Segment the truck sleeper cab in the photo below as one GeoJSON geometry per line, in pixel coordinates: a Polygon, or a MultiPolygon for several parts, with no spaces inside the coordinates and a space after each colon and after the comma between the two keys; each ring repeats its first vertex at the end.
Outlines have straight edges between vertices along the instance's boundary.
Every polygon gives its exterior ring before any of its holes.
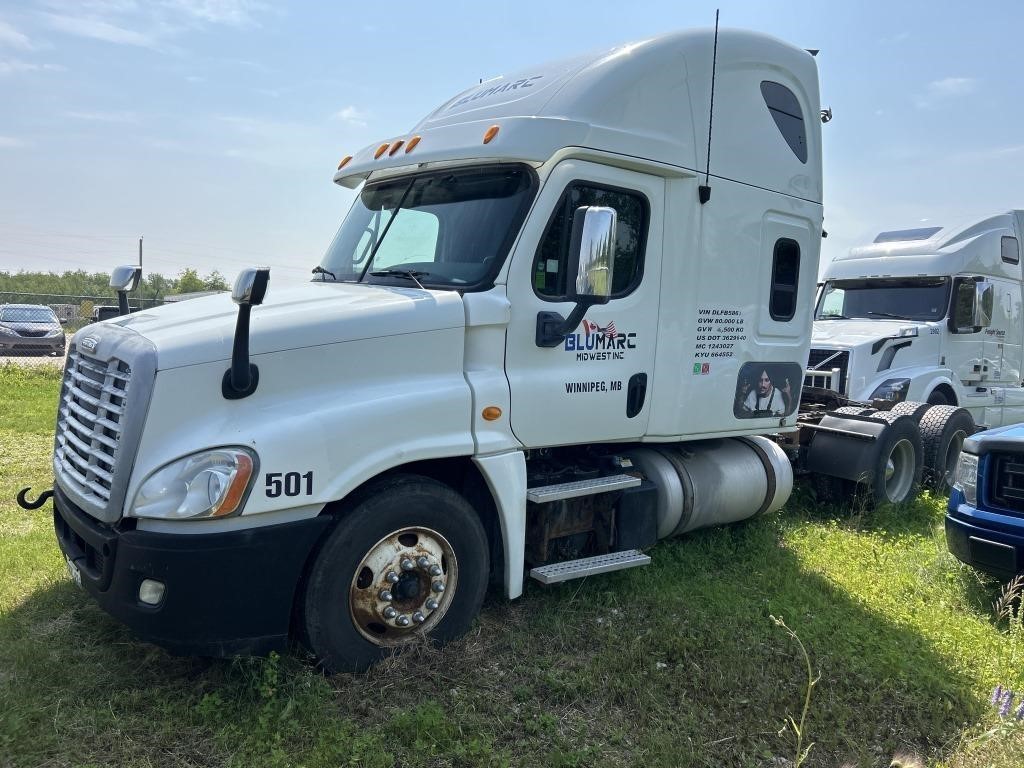
{"type": "Polygon", "coordinates": [[[647,562],[642,552],[664,537],[776,510],[789,498],[793,474],[786,452],[769,435],[795,431],[822,228],[818,75],[810,53],[762,35],[725,30],[703,31],[671,34],[482,83],[450,99],[408,132],[366,148],[341,162],[334,181],[360,192],[309,285],[270,287],[256,300],[251,273],[241,275],[233,298],[214,296],[88,326],[73,338],[59,405],[54,457],[56,530],[71,572],[100,604],[142,636],[178,652],[223,655],[280,649],[295,627],[325,668],[359,670],[422,635],[442,642],[468,629],[492,575],[511,599],[522,594],[525,571],[545,582],[647,562]],[[705,177],[713,66],[716,71],[712,171],[705,177]]]}

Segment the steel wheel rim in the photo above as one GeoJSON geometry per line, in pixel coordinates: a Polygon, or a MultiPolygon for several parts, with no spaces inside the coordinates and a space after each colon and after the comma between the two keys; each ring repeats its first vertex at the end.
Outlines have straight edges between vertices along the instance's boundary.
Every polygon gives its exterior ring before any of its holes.
{"type": "Polygon", "coordinates": [[[349,612],[354,625],[363,637],[378,646],[394,646],[409,642],[427,633],[439,623],[451,605],[458,581],[458,567],[453,548],[444,536],[433,530],[417,526],[409,526],[397,530],[382,538],[368,550],[356,568],[349,589],[349,612]]]}
{"type": "Polygon", "coordinates": [[[885,491],[887,498],[892,502],[898,502],[904,499],[912,486],[915,472],[915,462],[914,447],[910,440],[904,438],[895,443],[887,456],[884,475],[885,491]]]}
{"type": "Polygon", "coordinates": [[[962,447],[967,435],[964,430],[957,430],[951,438],[944,459],[944,470],[943,481],[948,486],[952,485],[956,467],[962,447]]]}

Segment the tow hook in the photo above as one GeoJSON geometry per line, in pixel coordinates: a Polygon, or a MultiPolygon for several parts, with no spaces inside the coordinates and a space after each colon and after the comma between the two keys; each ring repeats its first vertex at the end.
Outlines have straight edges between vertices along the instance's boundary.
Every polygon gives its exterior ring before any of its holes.
{"type": "Polygon", "coordinates": [[[53,497],[54,493],[52,489],[46,490],[34,501],[28,501],[27,496],[32,487],[26,487],[17,493],[17,502],[20,507],[26,510],[34,510],[43,506],[49,499],[53,497]]]}

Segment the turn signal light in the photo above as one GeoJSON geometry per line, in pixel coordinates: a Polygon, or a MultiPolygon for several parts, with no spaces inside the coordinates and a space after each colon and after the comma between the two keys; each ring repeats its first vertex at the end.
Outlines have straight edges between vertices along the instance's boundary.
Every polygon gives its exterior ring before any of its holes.
{"type": "Polygon", "coordinates": [[[483,409],[482,416],[486,421],[494,421],[500,418],[502,414],[502,410],[496,406],[488,406],[483,409]]]}
{"type": "Polygon", "coordinates": [[[484,135],[483,139],[483,143],[488,144],[498,133],[500,129],[498,125],[491,125],[487,130],[484,135]]]}
{"type": "Polygon", "coordinates": [[[389,146],[388,142],[379,146],[375,153],[375,159],[379,159],[387,150],[389,146]]]}

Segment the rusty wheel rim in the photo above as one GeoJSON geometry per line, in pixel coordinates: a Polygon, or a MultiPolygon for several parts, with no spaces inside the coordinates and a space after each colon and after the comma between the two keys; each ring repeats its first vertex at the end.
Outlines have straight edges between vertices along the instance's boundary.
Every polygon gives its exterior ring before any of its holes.
{"type": "Polygon", "coordinates": [[[408,642],[427,633],[440,622],[451,604],[457,583],[458,569],[454,551],[445,537],[433,530],[416,526],[410,526],[393,532],[379,540],[364,556],[355,571],[350,587],[350,612],[354,625],[363,637],[378,646],[390,646],[408,642]]]}

